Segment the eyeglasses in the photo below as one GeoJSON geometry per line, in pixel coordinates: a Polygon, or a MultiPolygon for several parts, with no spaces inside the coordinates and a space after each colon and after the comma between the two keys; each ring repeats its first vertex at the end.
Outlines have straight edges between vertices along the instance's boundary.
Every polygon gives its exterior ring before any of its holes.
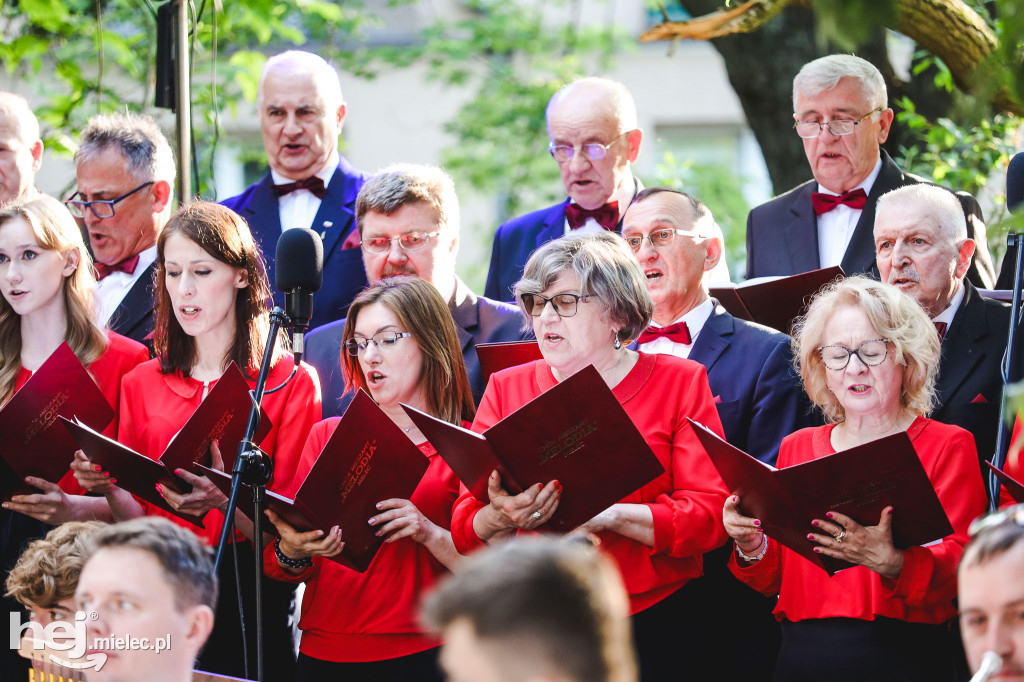
{"type": "Polygon", "coordinates": [[[106,219],[114,217],[115,213],[114,206],[133,194],[155,183],[151,181],[145,183],[126,193],[112,200],[100,200],[88,201],[76,200],[73,198],[81,193],[77,193],[64,202],[67,207],[73,216],[77,218],[84,218],[86,210],[91,210],[94,215],[97,219],[106,219]]]}
{"type": "Polygon", "coordinates": [[[539,317],[549,302],[560,317],[572,317],[577,313],[579,300],[586,301],[592,296],[563,293],[548,298],[535,293],[523,293],[520,297],[524,309],[531,317],[539,317]]]}
{"type": "Polygon", "coordinates": [[[361,240],[360,245],[364,251],[377,254],[385,253],[390,250],[392,242],[397,241],[402,249],[406,251],[417,250],[426,246],[430,239],[438,236],[442,232],[438,231],[428,233],[420,232],[409,232],[396,237],[377,237],[361,240]]]}
{"type": "Polygon", "coordinates": [[[888,339],[879,339],[865,342],[855,349],[851,349],[841,345],[831,345],[823,346],[818,349],[821,359],[826,368],[836,371],[845,369],[849,363],[852,355],[856,355],[865,366],[877,366],[883,363],[887,357],[888,339]]]}
{"type": "Polygon", "coordinates": [[[644,241],[649,240],[653,248],[659,248],[667,246],[673,242],[676,235],[687,236],[697,238],[702,238],[702,235],[695,231],[666,228],[664,229],[656,230],[646,235],[633,235],[624,237],[625,241],[634,252],[639,251],[644,241]]]}
{"type": "Polygon", "coordinates": [[[575,156],[577,148],[582,149],[584,156],[591,161],[599,161],[606,158],[608,149],[624,136],[633,131],[627,131],[615,137],[612,141],[607,144],[595,143],[586,143],[578,146],[564,145],[557,145],[553,141],[549,143],[547,150],[558,164],[571,160],[575,156]]]}
{"type": "Polygon", "coordinates": [[[874,114],[883,110],[883,107],[878,107],[863,116],[855,120],[845,119],[835,119],[827,122],[809,121],[799,121],[793,124],[797,133],[801,138],[808,139],[817,138],[821,133],[823,129],[827,127],[831,134],[835,136],[846,136],[854,133],[857,125],[874,114]]]}
{"type": "Polygon", "coordinates": [[[1017,526],[1024,527],[1024,504],[1019,504],[1010,506],[974,520],[970,525],[968,531],[969,537],[973,538],[983,532],[989,531],[997,527],[1007,523],[1015,523],[1017,526]]]}
{"type": "Polygon", "coordinates": [[[382,352],[395,344],[399,339],[413,336],[412,333],[406,332],[384,331],[376,334],[369,338],[359,336],[355,336],[345,341],[344,346],[347,353],[352,356],[357,356],[366,351],[371,344],[375,346],[378,350],[382,352]]]}

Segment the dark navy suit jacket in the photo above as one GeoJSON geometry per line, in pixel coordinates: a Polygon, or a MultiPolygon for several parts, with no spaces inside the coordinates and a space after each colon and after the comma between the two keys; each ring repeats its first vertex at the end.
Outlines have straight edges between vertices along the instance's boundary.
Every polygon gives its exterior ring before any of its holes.
{"type": "MultiPolygon", "coordinates": [[[[355,169],[342,156],[337,170],[332,177],[311,228],[321,236],[324,248],[323,284],[319,292],[314,295],[314,308],[309,327],[313,328],[344,317],[353,298],[367,284],[354,216],[354,206],[358,193],[368,176],[355,169]]],[[[260,182],[248,188],[241,194],[221,202],[245,219],[265,259],[275,305],[284,307],[284,295],[275,288],[275,258],[277,242],[282,233],[278,201],[272,190],[273,180],[269,173],[260,182]]]]}
{"type": "Polygon", "coordinates": [[[565,207],[570,201],[567,199],[561,203],[517,217],[501,225],[496,232],[493,243],[491,260],[484,295],[488,298],[499,301],[513,301],[513,286],[522,276],[525,265],[533,251],[545,243],[564,235],[565,225],[565,207]]]}
{"type": "MultiPolygon", "coordinates": [[[[461,280],[457,279],[455,295],[449,306],[453,316],[475,401],[478,405],[485,387],[476,349],[477,344],[494,342],[523,340],[532,336],[522,330],[523,315],[517,307],[475,295],[461,280]]],[[[321,379],[323,419],[343,414],[354,394],[345,392],[344,378],[340,365],[340,357],[345,320],[340,320],[323,326],[311,332],[305,339],[306,352],[304,359],[316,369],[321,379]]]]}
{"type": "MultiPolygon", "coordinates": [[[[811,180],[751,210],[747,222],[747,278],[767,276],[790,276],[820,268],[817,220],[810,195],[818,191],[817,182],[811,180]]],[[[902,186],[928,182],[923,178],[907,173],[900,169],[886,152],[881,150],[882,165],[841,263],[844,272],[848,275],[867,273],[877,278],[873,232],[876,206],[879,197],[887,192],[902,186]]],[[[993,288],[995,275],[985,238],[985,227],[980,207],[972,195],[958,191],[957,196],[964,209],[969,237],[975,240],[978,247],[967,274],[968,279],[984,288],[993,288]]]]}
{"type": "Polygon", "coordinates": [[[154,277],[157,267],[155,261],[143,272],[126,294],[111,316],[108,325],[112,331],[132,339],[149,347],[152,355],[152,335],[155,325],[155,310],[156,302],[154,290],[154,277]]]}

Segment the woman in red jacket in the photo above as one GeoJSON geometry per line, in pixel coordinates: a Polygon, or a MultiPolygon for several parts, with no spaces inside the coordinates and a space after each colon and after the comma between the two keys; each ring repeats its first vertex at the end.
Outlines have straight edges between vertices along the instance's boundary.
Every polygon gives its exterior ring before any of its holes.
{"type": "MultiPolygon", "coordinates": [[[[419,601],[436,580],[451,569],[458,558],[449,529],[452,505],[459,492],[459,481],[401,407],[401,402],[456,425],[474,418],[473,401],[456,329],[448,307],[430,282],[404,276],[386,279],[360,293],[350,306],[344,332],[344,349],[341,359],[349,386],[367,390],[383,411],[417,444],[429,461],[428,469],[410,499],[384,499],[377,506],[379,513],[367,520],[387,540],[364,574],[324,559],[341,551],[344,529],[334,528],[301,533],[268,511],[281,534],[280,542],[265,553],[267,573],[281,580],[307,582],[299,627],[302,632],[297,679],[347,679],[380,682],[427,682],[441,679],[436,662],[437,640],[422,631],[415,616],[419,601]]],[[[315,425],[304,450],[296,489],[340,421],[332,418],[315,425]]]]}
{"type": "Polygon", "coordinates": [[[816,680],[906,682],[953,679],[956,642],[950,637],[949,624],[956,615],[956,571],[972,520],[985,511],[986,501],[974,440],[968,431],[925,418],[934,401],[934,382],[939,356],[939,340],[932,323],[914,299],[892,286],[861,277],[843,279],[817,296],[795,331],[794,345],[807,395],[823,410],[829,424],[796,432],[782,441],[778,462],[780,468],[816,459],[900,432],[907,433],[955,531],[937,543],[899,550],[892,544],[891,519],[901,513],[899,502],[884,509],[876,525],[864,525],[841,513],[830,512],[807,528],[807,541],[815,551],[856,565],[830,577],[823,569],[764,535],[758,520],[742,515],[742,499],[731,495],[724,506],[724,525],[737,546],[730,565],[737,578],[763,593],[780,597],[774,612],[782,625],[782,642],[774,679],[787,682],[816,680]]]}
{"type": "MultiPolygon", "coordinates": [[[[245,222],[229,209],[213,203],[199,202],[181,208],[162,230],[157,243],[157,311],[154,341],[157,357],[126,375],[121,392],[121,419],[118,441],[156,460],[233,361],[254,384],[270,327],[267,303],[271,295],[259,251],[245,222]]],[[[293,377],[286,337],[281,333],[267,389],[286,384],[282,390],[265,395],[263,406],[273,426],[259,446],[274,460],[275,475],[269,489],[278,490],[292,479],[303,443],[320,410],[319,386],[314,371],[302,363],[293,377]]],[[[208,511],[203,529],[151,505],[141,503],[84,463],[76,463],[76,472],[84,487],[105,495],[117,520],[148,514],[164,516],[192,530],[212,546],[218,542],[227,500],[206,478],[179,473],[195,487],[189,495],[160,491],[177,510],[198,515],[208,511]]],[[[252,594],[252,546],[236,533],[235,547],[226,552],[220,571],[221,586],[215,628],[200,660],[200,670],[238,675],[244,672],[232,556],[237,551],[243,593],[252,594]]],[[[264,590],[266,680],[290,678],[294,665],[287,619],[292,590],[267,579],[264,590]]],[[[247,598],[246,620],[252,619],[253,604],[247,598]]],[[[254,638],[255,622],[247,624],[247,637],[254,638]]],[[[250,662],[255,658],[255,640],[249,641],[250,662]]],[[[247,526],[241,513],[235,514],[240,529],[247,526]]]]}

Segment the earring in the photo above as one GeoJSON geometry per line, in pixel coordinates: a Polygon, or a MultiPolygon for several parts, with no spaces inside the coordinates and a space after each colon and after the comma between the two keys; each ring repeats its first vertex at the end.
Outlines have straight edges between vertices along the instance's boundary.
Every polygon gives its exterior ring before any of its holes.
{"type": "Polygon", "coordinates": [[[622,348],[622,343],[616,332],[616,335],[615,340],[613,345],[614,349],[618,350],[622,348]]]}

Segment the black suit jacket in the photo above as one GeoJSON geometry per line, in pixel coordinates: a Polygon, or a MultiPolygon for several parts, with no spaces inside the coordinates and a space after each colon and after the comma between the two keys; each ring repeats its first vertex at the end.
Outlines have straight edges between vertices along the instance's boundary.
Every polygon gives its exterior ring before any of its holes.
{"type": "MultiPolygon", "coordinates": [[[[517,307],[475,295],[461,280],[457,278],[455,295],[449,305],[456,327],[475,401],[478,405],[485,387],[475,345],[482,343],[521,340],[530,336],[522,330],[523,316],[517,307]]],[[[323,419],[343,414],[355,394],[345,392],[344,378],[340,363],[341,346],[345,323],[344,319],[317,328],[306,336],[304,359],[316,369],[321,379],[323,419]]]]}
{"type": "Polygon", "coordinates": [[[154,279],[157,267],[155,261],[143,272],[132,287],[126,294],[111,316],[108,325],[112,331],[144,344],[152,350],[152,335],[155,325],[155,301],[154,279]]]}
{"type": "MultiPolygon", "coordinates": [[[[790,276],[820,268],[817,222],[810,195],[818,191],[816,180],[811,180],[751,210],[747,222],[747,278],[767,276],[790,276]]],[[[902,186],[928,182],[923,178],[907,173],[900,169],[885,151],[881,150],[882,165],[841,263],[844,272],[848,275],[865,273],[877,277],[873,231],[877,200],[885,193],[902,186]]],[[[993,288],[995,280],[995,274],[987,244],[985,227],[980,206],[972,196],[963,192],[957,192],[967,220],[968,236],[976,241],[977,249],[967,274],[968,279],[982,288],[993,288]]]]}
{"type": "Polygon", "coordinates": [[[501,225],[496,232],[493,240],[491,260],[485,290],[485,296],[496,301],[513,301],[513,286],[521,279],[525,265],[533,251],[545,243],[564,235],[565,227],[565,207],[570,201],[567,199],[561,203],[517,217],[501,225]]]}
{"type": "Polygon", "coordinates": [[[1003,388],[1000,365],[1007,346],[1011,307],[1004,303],[983,298],[969,282],[965,282],[965,296],[942,343],[938,378],[936,387],[937,405],[931,416],[938,421],[959,426],[971,432],[974,436],[981,461],[991,460],[997,439],[1000,402],[1003,388]]]}
{"type": "MultiPolygon", "coordinates": [[[[354,216],[354,205],[360,189],[369,177],[354,168],[342,156],[337,170],[332,177],[311,228],[319,234],[323,242],[323,285],[314,296],[314,311],[309,325],[313,328],[344,317],[353,298],[367,284],[354,216]]],[[[278,200],[274,193],[272,176],[268,173],[260,182],[247,188],[242,194],[223,200],[222,204],[233,210],[245,219],[264,257],[275,305],[284,307],[284,294],[276,290],[275,277],[276,244],[282,233],[278,200]]]]}

